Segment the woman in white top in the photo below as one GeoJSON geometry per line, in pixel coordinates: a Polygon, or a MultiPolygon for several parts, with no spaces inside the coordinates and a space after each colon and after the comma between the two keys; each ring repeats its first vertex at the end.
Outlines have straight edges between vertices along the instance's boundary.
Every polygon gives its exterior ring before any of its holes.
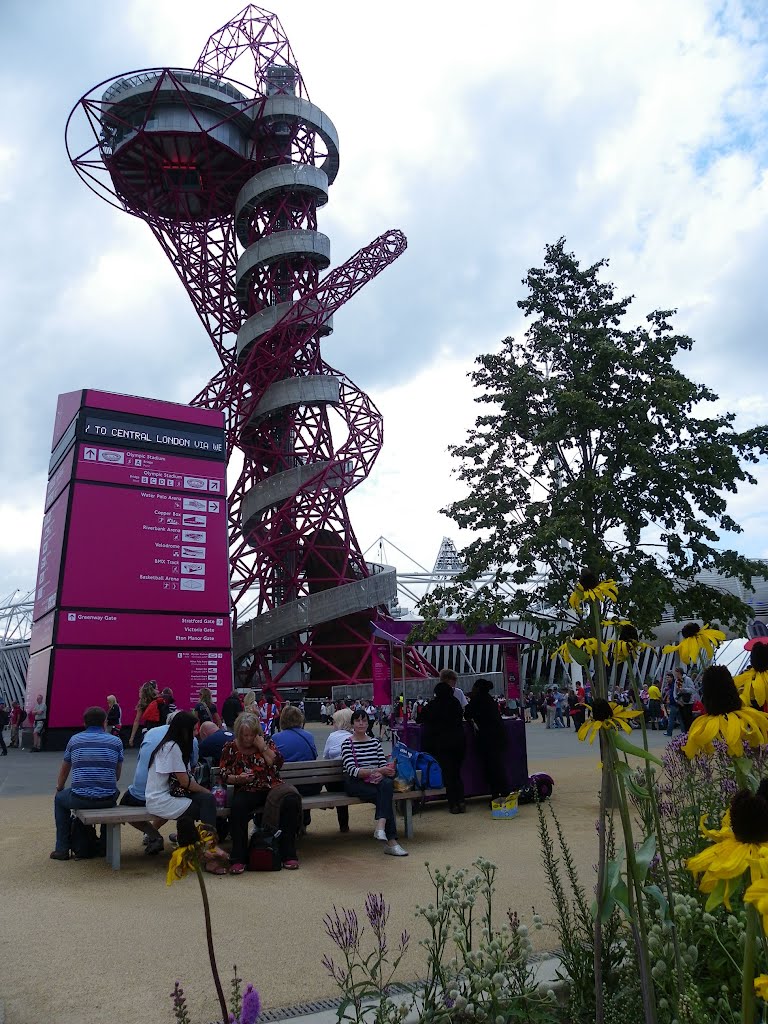
{"type": "MultiPolygon", "coordinates": [[[[350,709],[344,708],[334,712],[331,720],[335,730],[328,735],[322,755],[323,759],[333,760],[341,758],[341,748],[344,741],[350,738],[352,713],[350,709]]],[[[340,805],[336,810],[340,832],[349,833],[349,807],[340,805]]],[[[325,788],[330,792],[344,792],[344,783],[330,783],[325,788]]]]}
{"type": "MultiPolygon", "coordinates": [[[[197,717],[189,712],[177,712],[172,718],[167,732],[150,757],[145,794],[147,810],[154,816],[166,819],[176,819],[179,846],[191,845],[198,840],[194,822],[201,821],[216,833],[216,803],[211,793],[192,778],[189,769],[192,757],[194,730],[197,723],[197,717]]],[[[217,847],[206,854],[206,870],[215,874],[227,874],[224,864],[229,859],[224,851],[217,847]]]]}

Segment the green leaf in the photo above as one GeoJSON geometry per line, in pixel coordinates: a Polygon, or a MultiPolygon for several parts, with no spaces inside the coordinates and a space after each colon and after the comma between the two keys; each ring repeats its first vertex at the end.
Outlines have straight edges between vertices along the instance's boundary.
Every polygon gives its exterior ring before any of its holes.
{"type": "Polygon", "coordinates": [[[720,879],[713,890],[710,894],[705,905],[705,910],[709,912],[722,904],[724,901],[726,889],[726,880],[720,879]]]}
{"type": "Polygon", "coordinates": [[[657,885],[653,884],[653,885],[644,886],[643,891],[657,903],[663,914],[665,919],[668,917],[669,909],[669,905],[664,895],[661,890],[657,885]]]}
{"type": "Polygon", "coordinates": [[[656,835],[650,834],[635,852],[636,877],[638,882],[642,885],[645,881],[651,861],[656,853],[656,835]]]}
{"type": "Polygon", "coordinates": [[[567,640],[567,649],[569,654],[573,661],[583,667],[588,666],[591,660],[590,656],[585,649],[576,645],[571,640],[567,640]]]}
{"type": "Polygon", "coordinates": [[[618,906],[629,919],[628,893],[626,883],[622,874],[624,863],[624,850],[620,849],[617,858],[608,860],[606,864],[606,892],[605,899],[601,908],[601,921],[604,923],[609,919],[614,907],[618,906]]]}
{"type": "Polygon", "coordinates": [[[634,744],[627,740],[624,734],[615,730],[612,741],[617,748],[628,754],[642,758],[657,765],[662,766],[662,761],[653,754],[634,744]]]}
{"type": "Polygon", "coordinates": [[[638,782],[635,770],[623,760],[616,764],[616,771],[622,776],[625,787],[637,798],[643,800],[649,800],[651,795],[647,787],[638,782]]]}

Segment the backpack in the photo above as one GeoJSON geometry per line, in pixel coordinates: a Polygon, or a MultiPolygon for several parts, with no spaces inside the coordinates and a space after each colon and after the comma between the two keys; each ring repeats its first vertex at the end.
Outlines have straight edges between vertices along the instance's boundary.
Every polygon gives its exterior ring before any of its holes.
{"type": "Polygon", "coordinates": [[[199,725],[200,724],[211,721],[211,715],[208,706],[202,701],[196,705],[194,710],[198,718],[199,725]]]}
{"type": "Polygon", "coordinates": [[[431,755],[425,752],[420,751],[413,754],[413,763],[414,771],[421,771],[421,780],[420,787],[422,790],[429,789],[442,789],[444,784],[441,769],[437,760],[431,755]]]}
{"type": "Polygon", "coordinates": [[[404,791],[414,788],[416,779],[414,760],[416,756],[413,752],[409,750],[405,744],[401,743],[396,743],[393,749],[393,753],[396,764],[396,773],[394,787],[396,791],[404,791]]]}
{"type": "Polygon", "coordinates": [[[281,830],[274,831],[262,828],[257,826],[251,836],[249,843],[247,869],[251,871],[274,871],[281,870],[282,866],[280,847],[281,830]]]}
{"type": "Polygon", "coordinates": [[[70,848],[74,856],[78,859],[93,859],[103,854],[100,840],[97,834],[95,826],[85,824],[78,818],[73,816],[71,820],[70,839],[70,848]]]}

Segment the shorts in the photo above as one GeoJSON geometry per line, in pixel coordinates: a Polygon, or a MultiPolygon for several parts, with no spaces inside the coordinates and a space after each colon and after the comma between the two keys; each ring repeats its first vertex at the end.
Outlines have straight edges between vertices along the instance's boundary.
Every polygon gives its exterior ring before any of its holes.
{"type": "Polygon", "coordinates": [[[38,735],[42,734],[45,725],[45,721],[35,721],[33,732],[38,735]]]}
{"type": "Polygon", "coordinates": [[[132,795],[129,790],[126,790],[119,802],[120,805],[132,807],[146,807],[146,800],[140,800],[132,795]]]}

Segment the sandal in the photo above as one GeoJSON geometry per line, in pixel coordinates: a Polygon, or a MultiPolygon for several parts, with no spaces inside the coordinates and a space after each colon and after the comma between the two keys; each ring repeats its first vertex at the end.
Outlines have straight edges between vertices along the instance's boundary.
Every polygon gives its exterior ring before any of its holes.
{"type": "Polygon", "coordinates": [[[233,875],[240,875],[246,871],[246,865],[242,863],[237,862],[232,864],[229,869],[229,873],[233,875]]]}
{"type": "Polygon", "coordinates": [[[226,875],[228,872],[227,868],[220,863],[210,861],[205,864],[205,872],[216,875],[226,875]]]}
{"type": "Polygon", "coordinates": [[[294,859],[290,859],[283,862],[283,868],[290,870],[295,870],[299,868],[299,864],[298,860],[294,859]]]}

